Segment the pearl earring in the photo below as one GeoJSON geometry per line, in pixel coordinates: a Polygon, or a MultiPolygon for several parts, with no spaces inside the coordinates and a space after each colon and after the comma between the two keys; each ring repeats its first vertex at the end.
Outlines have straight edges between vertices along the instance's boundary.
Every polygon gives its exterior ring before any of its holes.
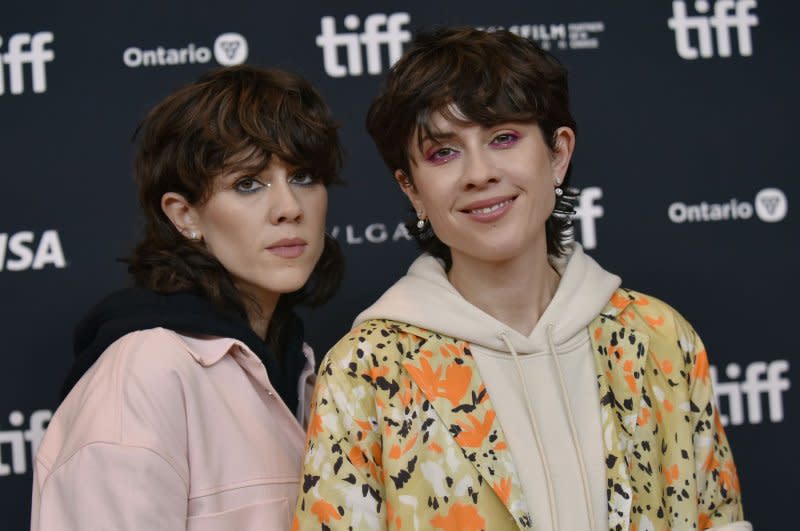
{"type": "Polygon", "coordinates": [[[417,213],[418,219],[417,224],[416,222],[417,229],[421,230],[420,231],[424,229],[426,222],[425,217],[424,219],[424,215],[421,211],[417,213]]]}

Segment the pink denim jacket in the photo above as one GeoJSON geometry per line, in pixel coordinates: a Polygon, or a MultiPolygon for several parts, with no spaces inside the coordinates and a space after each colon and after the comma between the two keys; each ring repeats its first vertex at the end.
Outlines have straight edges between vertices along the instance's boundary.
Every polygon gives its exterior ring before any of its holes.
{"type": "Polygon", "coordinates": [[[306,365],[299,380],[299,421],[273,389],[261,360],[241,342],[230,338],[188,337],[160,327],[127,334],[111,345],[80,380],[53,416],[35,459],[31,530],[182,530],[201,531],[224,530],[288,530],[298,491],[304,445],[304,430],[314,375],[312,351],[305,345],[306,365]]]}

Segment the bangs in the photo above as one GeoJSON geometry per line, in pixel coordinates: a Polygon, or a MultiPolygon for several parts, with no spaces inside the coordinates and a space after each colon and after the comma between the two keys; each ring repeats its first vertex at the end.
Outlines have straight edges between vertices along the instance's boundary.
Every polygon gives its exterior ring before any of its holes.
{"type": "Polygon", "coordinates": [[[423,100],[419,104],[420,109],[417,113],[414,127],[411,131],[410,140],[416,136],[417,147],[421,152],[423,142],[427,139],[435,140],[442,135],[431,124],[433,115],[438,114],[448,122],[464,126],[472,124],[489,127],[504,123],[538,123],[545,114],[539,111],[539,102],[534,97],[520,101],[508,87],[498,84],[490,94],[484,97],[479,95],[479,91],[464,91],[460,90],[456,93],[444,94],[427,104],[423,100]]]}
{"type": "Polygon", "coordinates": [[[242,84],[221,92],[207,104],[216,111],[204,128],[207,167],[214,174],[227,170],[257,172],[266,167],[273,156],[278,157],[293,166],[308,170],[326,186],[338,182],[342,163],[342,151],[338,141],[337,128],[320,98],[308,87],[270,82],[242,84]]]}
{"type": "Polygon", "coordinates": [[[408,141],[416,135],[418,145],[425,137],[434,139],[438,136],[431,124],[432,115],[439,114],[448,121],[462,125],[475,124],[488,127],[507,122],[536,123],[548,116],[547,99],[549,92],[548,80],[529,62],[502,54],[501,50],[471,49],[467,48],[455,53],[444,53],[443,49],[432,50],[430,55],[417,58],[420,63],[436,64],[436,72],[431,72],[430,65],[426,75],[428,82],[417,91],[405,93],[405,106],[415,111],[414,127],[410,128],[408,141]]]}

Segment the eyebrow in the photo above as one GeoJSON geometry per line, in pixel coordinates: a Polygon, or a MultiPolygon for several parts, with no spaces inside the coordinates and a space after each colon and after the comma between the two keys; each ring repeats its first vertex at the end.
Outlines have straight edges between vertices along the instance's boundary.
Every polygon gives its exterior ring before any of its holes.
{"type": "Polygon", "coordinates": [[[443,140],[447,140],[459,136],[453,131],[441,131],[429,134],[423,130],[423,134],[419,138],[419,143],[421,144],[427,141],[437,142],[441,142],[443,140]]]}

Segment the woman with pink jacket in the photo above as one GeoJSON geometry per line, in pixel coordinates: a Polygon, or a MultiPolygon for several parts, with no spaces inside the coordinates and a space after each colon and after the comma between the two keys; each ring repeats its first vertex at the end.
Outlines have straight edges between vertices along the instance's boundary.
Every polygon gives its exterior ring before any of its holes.
{"type": "Polygon", "coordinates": [[[341,278],[341,256],[335,242],[324,234],[328,185],[338,180],[342,151],[330,112],[313,88],[300,77],[284,71],[239,67],[215,71],[170,95],[150,112],[138,131],[139,147],[134,173],[145,223],[144,237],[126,261],[135,287],[112,294],[97,305],[76,329],[76,359],[65,390],[68,394],[54,415],[35,459],[31,530],[288,530],[298,490],[307,406],[314,370],[313,353],[303,341],[303,324],[291,310],[297,303],[318,304],[331,297],[341,278]]]}

